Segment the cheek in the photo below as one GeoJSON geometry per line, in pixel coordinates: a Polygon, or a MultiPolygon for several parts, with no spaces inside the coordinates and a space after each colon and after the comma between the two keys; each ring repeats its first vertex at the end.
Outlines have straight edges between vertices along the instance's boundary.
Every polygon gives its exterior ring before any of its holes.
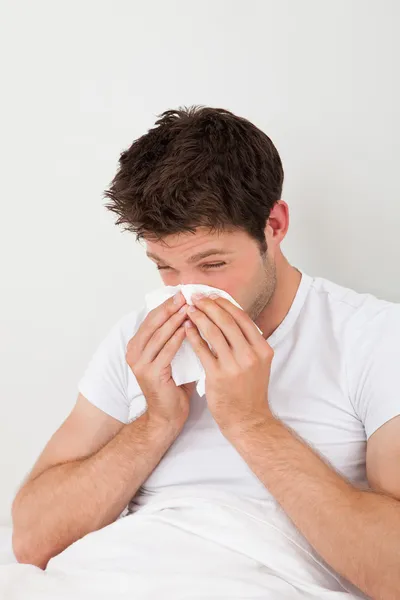
{"type": "Polygon", "coordinates": [[[176,275],[168,271],[160,271],[160,276],[164,285],[167,286],[173,286],[178,285],[179,281],[177,279],[176,275]]]}
{"type": "Polygon", "coordinates": [[[232,296],[240,305],[246,290],[246,285],[248,284],[244,280],[243,275],[235,271],[230,271],[229,273],[214,275],[213,277],[209,277],[206,283],[211,286],[222,289],[232,296]]]}
{"type": "Polygon", "coordinates": [[[251,283],[252,277],[248,270],[244,269],[245,270],[235,270],[230,272],[228,276],[228,273],[225,278],[220,278],[221,284],[223,280],[225,286],[224,289],[234,297],[241,296],[246,292],[248,287],[251,283]]]}
{"type": "Polygon", "coordinates": [[[261,275],[248,267],[231,273],[224,283],[221,281],[220,287],[229,293],[245,310],[250,305],[258,282],[261,281],[261,275]]]}

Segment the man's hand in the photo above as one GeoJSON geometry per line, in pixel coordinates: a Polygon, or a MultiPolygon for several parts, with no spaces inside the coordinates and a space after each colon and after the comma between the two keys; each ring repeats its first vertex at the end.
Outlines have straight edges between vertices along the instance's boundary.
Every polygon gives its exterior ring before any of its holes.
{"type": "Polygon", "coordinates": [[[361,491],[345,479],[310,446],[300,438],[281,421],[273,416],[268,406],[267,391],[273,352],[248,316],[224,298],[196,301],[197,311],[188,314],[196,326],[187,329],[187,337],[200,359],[207,373],[206,382],[207,401],[221,430],[298,529],[331,568],[375,600],[398,600],[400,587],[400,503],[392,497],[370,491],[361,491]],[[215,356],[199,334],[197,327],[215,349],[215,356]]]}
{"type": "Polygon", "coordinates": [[[245,429],[264,421],[274,420],[268,404],[268,389],[273,350],[258,330],[255,324],[246,313],[226,299],[212,295],[208,297],[198,298],[194,294],[192,298],[196,308],[189,307],[187,315],[196,326],[186,326],[187,339],[198,356],[206,372],[206,395],[209,408],[221,430],[225,435],[245,429]],[[208,340],[212,347],[211,351],[199,332],[208,340]]]}
{"type": "Polygon", "coordinates": [[[146,399],[149,418],[168,423],[179,429],[183,427],[189,413],[189,402],[195,386],[194,382],[177,387],[172,377],[171,362],[182,343],[185,337],[185,329],[183,323],[186,317],[187,306],[183,296],[179,291],[175,300],[173,296],[151,311],[143,321],[135,335],[127,344],[126,360],[137,380],[146,399]]]}

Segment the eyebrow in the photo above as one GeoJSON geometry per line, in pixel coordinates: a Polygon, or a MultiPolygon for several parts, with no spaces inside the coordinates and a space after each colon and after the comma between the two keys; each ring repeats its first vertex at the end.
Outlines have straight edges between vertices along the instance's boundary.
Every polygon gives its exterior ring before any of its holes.
{"type": "MultiPolygon", "coordinates": [[[[212,255],[226,255],[231,254],[234,252],[226,250],[217,248],[213,248],[193,255],[186,261],[191,264],[212,255]]],[[[153,258],[156,260],[165,264],[165,262],[162,258],[151,252],[146,252],[146,254],[149,258],[153,258]]]]}

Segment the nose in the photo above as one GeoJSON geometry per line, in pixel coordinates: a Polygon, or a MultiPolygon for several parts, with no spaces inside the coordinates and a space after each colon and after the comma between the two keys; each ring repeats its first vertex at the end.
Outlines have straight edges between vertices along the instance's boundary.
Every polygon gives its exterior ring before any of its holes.
{"type": "Polygon", "coordinates": [[[181,277],[179,283],[182,285],[195,284],[199,284],[208,285],[206,281],[201,277],[195,277],[197,278],[189,277],[181,277]]]}

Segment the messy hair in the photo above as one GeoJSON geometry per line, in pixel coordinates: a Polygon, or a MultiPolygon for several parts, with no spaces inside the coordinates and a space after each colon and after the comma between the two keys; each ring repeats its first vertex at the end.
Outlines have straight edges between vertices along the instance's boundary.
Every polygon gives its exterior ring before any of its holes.
{"type": "Polygon", "coordinates": [[[262,253],[266,250],[264,230],[272,208],[281,196],[284,174],[281,160],[277,150],[269,137],[249,121],[223,109],[196,106],[165,111],[148,132],[133,142],[131,146],[120,154],[118,171],[104,195],[109,201],[105,206],[119,217],[115,223],[136,234],[136,239],[145,238],[160,240],[169,235],[185,232],[194,232],[197,227],[205,227],[212,231],[244,230],[259,243],[262,253]]]}

